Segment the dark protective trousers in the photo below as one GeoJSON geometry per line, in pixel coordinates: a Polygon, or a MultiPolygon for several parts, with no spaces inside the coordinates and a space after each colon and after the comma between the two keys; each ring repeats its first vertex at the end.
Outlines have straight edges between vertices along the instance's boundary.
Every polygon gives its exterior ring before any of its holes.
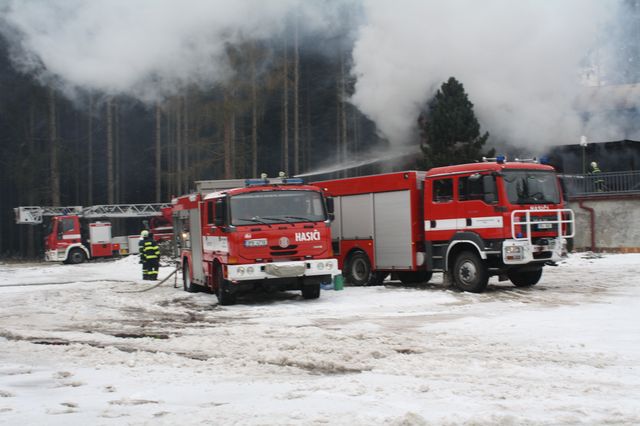
{"type": "Polygon", "coordinates": [[[157,280],[159,268],[159,261],[158,257],[153,259],[143,260],[143,279],[148,280],[157,280]]]}

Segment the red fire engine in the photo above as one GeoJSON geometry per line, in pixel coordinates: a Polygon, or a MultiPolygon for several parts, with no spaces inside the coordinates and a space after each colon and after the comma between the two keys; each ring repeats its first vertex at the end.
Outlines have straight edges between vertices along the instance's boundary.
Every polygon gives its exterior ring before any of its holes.
{"type": "Polygon", "coordinates": [[[103,258],[138,252],[138,245],[139,235],[117,236],[112,236],[112,226],[110,222],[96,220],[110,218],[150,218],[149,227],[156,240],[168,240],[172,239],[171,214],[171,207],[167,204],[139,204],[121,205],[99,205],[87,207],[76,206],[56,207],[26,206],[15,208],[16,224],[41,224],[45,222],[44,218],[50,218],[46,223],[44,244],[46,261],[61,262],[72,264],[81,263],[88,259],[103,258]]]}
{"type": "Polygon", "coordinates": [[[331,282],[333,276],[339,274],[336,260],[332,258],[330,228],[329,230],[331,204],[326,202],[321,190],[313,186],[303,185],[301,179],[234,179],[196,182],[196,193],[182,196],[173,200],[174,227],[183,271],[184,290],[191,292],[203,287],[215,292],[221,305],[229,305],[235,303],[238,292],[263,288],[269,290],[301,290],[305,299],[319,298],[321,284],[331,282]]]}
{"type": "Polygon", "coordinates": [[[434,168],[426,172],[410,171],[317,182],[312,183],[322,188],[335,200],[335,220],[332,224],[333,248],[347,282],[357,285],[379,284],[391,273],[404,283],[428,282],[434,272],[444,272],[447,283],[451,280],[462,291],[480,292],[485,289],[490,276],[497,275],[503,280],[510,279],[515,286],[533,286],[541,279],[543,265],[560,260],[566,252],[566,239],[573,236],[574,212],[564,208],[560,184],[553,167],[533,162],[506,162],[502,156],[486,162],[434,168]]]}

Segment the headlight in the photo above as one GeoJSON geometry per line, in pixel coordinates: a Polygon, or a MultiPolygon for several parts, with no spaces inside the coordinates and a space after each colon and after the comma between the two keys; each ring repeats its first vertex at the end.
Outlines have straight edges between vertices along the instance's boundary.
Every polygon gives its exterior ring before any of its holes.
{"type": "Polygon", "coordinates": [[[328,261],[328,263],[327,261],[325,265],[327,270],[332,269],[333,265],[333,263],[328,261]]]}
{"type": "Polygon", "coordinates": [[[246,271],[248,275],[252,275],[254,272],[254,267],[250,266],[248,267],[247,267],[246,271]]]}
{"type": "Polygon", "coordinates": [[[245,268],[241,266],[239,267],[238,267],[236,271],[237,271],[238,275],[244,275],[245,271],[245,268]]]}
{"type": "Polygon", "coordinates": [[[324,270],[325,266],[325,264],[321,262],[320,261],[317,265],[317,269],[320,270],[324,270]]]}
{"type": "Polygon", "coordinates": [[[505,253],[510,254],[518,254],[522,252],[523,250],[524,249],[520,246],[507,246],[505,249],[505,253]]]}
{"type": "Polygon", "coordinates": [[[245,240],[244,242],[244,246],[247,247],[262,247],[267,246],[267,240],[268,239],[265,238],[261,239],[257,239],[245,240]]]}

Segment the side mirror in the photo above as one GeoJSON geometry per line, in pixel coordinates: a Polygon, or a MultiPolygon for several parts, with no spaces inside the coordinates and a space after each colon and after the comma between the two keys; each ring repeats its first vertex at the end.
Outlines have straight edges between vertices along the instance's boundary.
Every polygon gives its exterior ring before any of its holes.
{"type": "Polygon", "coordinates": [[[223,217],[216,217],[214,221],[214,225],[218,227],[221,227],[225,225],[223,217]]]}
{"type": "MultiPolygon", "coordinates": [[[[334,201],[333,197],[327,197],[326,200],[327,210],[330,216],[334,213],[335,206],[334,205],[334,201]]],[[[331,220],[333,220],[332,218],[331,220]]]]}
{"type": "Polygon", "coordinates": [[[328,214],[329,218],[329,219],[331,222],[335,220],[335,215],[334,213],[330,213],[328,214]]]}

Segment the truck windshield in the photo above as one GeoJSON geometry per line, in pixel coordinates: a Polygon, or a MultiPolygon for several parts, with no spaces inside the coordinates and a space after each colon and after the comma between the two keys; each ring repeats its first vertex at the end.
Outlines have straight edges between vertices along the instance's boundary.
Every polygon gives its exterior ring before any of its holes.
{"type": "Polygon", "coordinates": [[[231,225],[244,225],[260,223],[309,222],[326,221],[326,215],[322,196],[319,192],[305,190],[281,190],[277,191],[265,191],[235,195],[230,198],[231,225]]]}
{"type": "Polygon", "coordinates": [[[504,170],[504,180],[508,199],[511,204],[558,204],[560,200],[556,174],[552,172],[548,171],[516,170],[504,170]]]}

